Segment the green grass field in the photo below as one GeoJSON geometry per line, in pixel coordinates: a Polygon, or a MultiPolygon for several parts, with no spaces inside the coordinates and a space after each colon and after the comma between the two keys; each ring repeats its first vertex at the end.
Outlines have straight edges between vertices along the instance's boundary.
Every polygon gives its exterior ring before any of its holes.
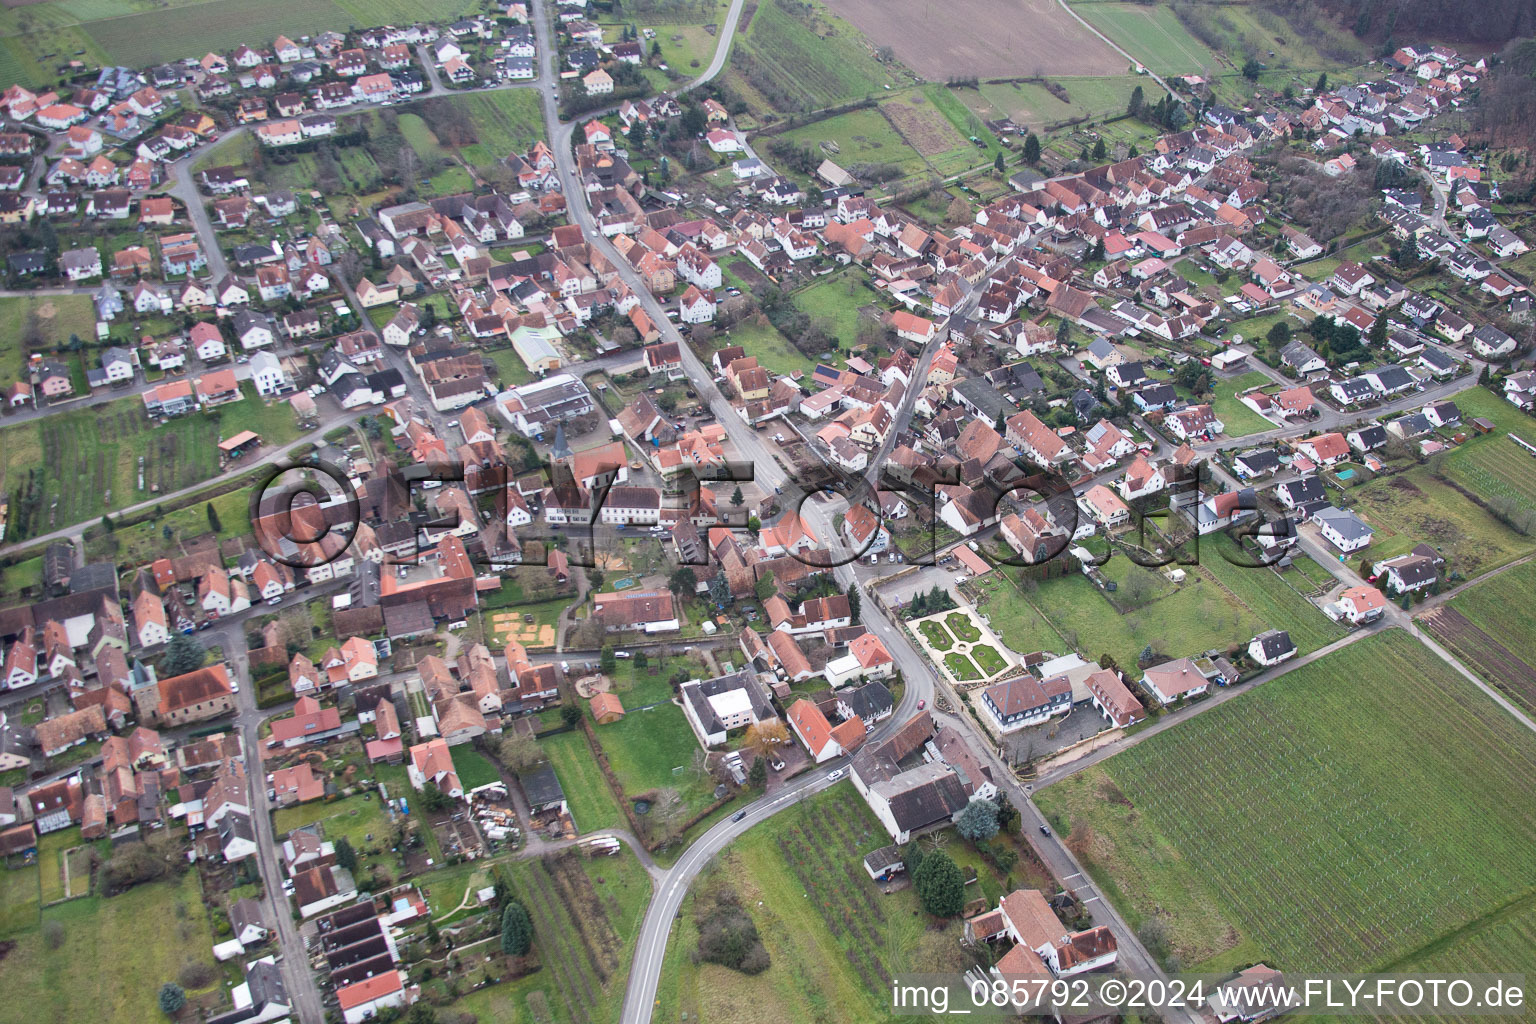
{"type": "MultiPolygon", "coordinates": [[[[1268,627],[1287,630],[1300,653],[1307,653],[1342,637],[1346,631],[1328,618],[1306,597],[1317,589],[1298,564],[1282,573],[1268,567],[1251,568],[1228,561],[1224,555],[1238,556],[1236,544],[1224,534],[1215,534],[1200,539],[1200,565],[1208,570],[1268,627]]],[[[1298,563],[1317,565],[1304,555],[1298,555],[1298,563]]]]}
{"type": "MultiPolygon", "coordinates": [[[[536,92],[530,88],[455,95],[437,102],[447,102],[467,110],[477,141],[462,147],[460,154],[466,162],[477,167],[489,167],[514,152],[525,152],[533,142],[545,135],[536,92]]],[[[422,114],[426,127],[431,125],[430,106],[416,105],[405,109],[422,114]]]]}
{"type": "Polygon", "coordinates": [[[486,756],[468,744],[460,744],[451,748],[454,766],[466,793],[482,786],[500,782],[500,775],[495,766],[486,756]]]}
{"type": "Polygon", "coordinates": [[[928,620],[918,624],[918,630],[934,649],[947,652],[953,645],[953,640],[947,629],[939,622],[935,620],[928,620]]]}
{"type": "Polygon", "coordinates": [[[278,34],[312,34],[328,28],[344,29],[356,21],[354,16],[331,0],[304,0],[299,5],[286,0],[211,0],[205,3],[146,12],[89,23],[86,30],[114,61],[136,67],[233,47],[254,40],[266,44],[278,34]]]}
{"type": "Polygon", "coordinates": [[[964,682],[983,678],[983,674],[972,660],[966,655],[951,651],[943,656],[943,663],[948,672],[955,680],[964,682]]]}
{"type": "Polygon", "coordinates": [[[885,67],[876,61],[863,35],[816,2],[802,6],[777,0],[766,0],[755,8],[745,38],[734,44],[729,79],[744,84],[744,94],[764,100],[753,108],[760,116],[764,105],[786,112],[817,109],[876,93],[895,81],[885,67]]]}
{"type": "Polygon", "coordinates": [[[64,928],[64,945],[54,952],[46,948],[39,927],[15,938],[16,944],[0,962],[0,990],[7,994],[0,1002],[0,1021],[4,1024],[66,1024],[81,1020],[146,1021],[162,1018],[155,998],[162,981],[174,980],[179,969],[189,961],[211,962],[210,946],[215,942],[201,898],[196,871],[186,871],[178,880],[142,885],[110,899],[94,897],[68,901],[46,911],[44,919],[58,921],[64,928]]]}
{"type": "Polygon", "coordinates": [[[616,722],[596,728],[596,734],[626,795],[634,798],[654,790],[675,788],[691,812],[698,810],[711,801],[713,787],[708,777],[696,774],[692,767],[700,748],[681,708],[668,703],[640,712],[632,712],[616,722]]]}
{"type": "MultiPolygon", "coordinates": [[[[276,835],[281,838],[294,829],[318,822],[322,825],[325,838],[332,841],[346,837],[360,857],[368,856],[370,849],[377,853],[385,852],[383,846],[389,834],[389,820],[376,793],[354,795],[332,802],[318,800],[279,809],[274,812],[273,828],[276,835]]],[[[403,795],[404,791],[392,790],[395,796],[403,795]]]]}
{"type": "Polygon", "coordinates": [[[25,350],[24,341],[30,326],[35,333],[43,350],[66,347],[73,335],[83,339],[94,339],[96,318],[90,297],[85,295],[58,295],[50,296],[0,298],[0,372],[8,378],[18,378],[23,374],[30,351],[25,350]]]}
{"type": "Polygon", "coordinates": [[[581,732],[570,732],[540,739],[540,745],[559,779],[578,830],[584,833],[615,827],[624,823],[624,817],[581,732]]]}
{"type": "MultiPolygon", "coordinates": [[[[1385,969],[1477,933],[1481,918],[1530,899],[1536,859],[1536,738],[1405,633],[1395,630],[1372,636],[1040,791],[1036,800],[1133,928],[1156,916],[1164,923],[1174,952],[1187,969],[1217,971],[1261,960],[1288,971],[1385,969]]],[[[1529,970],[1533,947],[1526,945],[1499,970],[1529,970]]]]}
{"type": "Polygon", "coordinates": [[[1105,117],[1123,113],[1136,86],[1141,84],[1146,92],[1151,83],[1137,75],[1104,77],[1058,77],[1051,79],[1067,90],[1068,101],[1063,101],[1040,84],[1033,82],[1005,82],[983,83],[979,89],[963,88],[953,90],[955,96],[974,114],[990,119],[1007,117],[1038,132],[1045,125],[1083,116],[1105,117]]]}
{"type": "Polygon", "coordinates": [[[764,317],[760,315],[733,327],[718,338],[719,345],[741,345],[748,355],[755,356],[759,364],[775,375],[789,375],[797,371],[808,374],[814,370],[816,363],[802,353],[764,317]]]}
{"type": "Polygon", "coordinates": [[[1163,75],[1194,73],[1215,69],[1218,63],[1215,54],[1191,34],[1169,7],[1160,5],[1094,3],[1077,5],[1076,11],[1152,70],[1163,75]]]}
{"type": "Polygon", "coordinates": [[[1269,378],[1258,371],[1252,371],[1235,378],[1218,378],[1213,380],[1214,397],[1211,402],[1213,410],[1224,426],[1224,433],[1230,438],[1273,429],[1275,425],[1265,419],[1238,399],[1236,394],[1253,387],[1269,383],[1269,378]]]}
{"type": "Polygon", "coordinates": [[[1010,649],[1022,654],[1045,649],[1060,652],[1074,647],[1093,660],[1107,652],[1123,665],[1133,664],[1148,643],[1157,652],[1180,657],[1246,642],[1267,627],[1257,614],[1229,600],[1212,582],[1191,571],[1185,583],[1175,588],[1157,571],[1135,565],[1119,552],[1102,569],[1119,586],[1115,599],[1124,607],[1133,604],[1131,595],[1141,589],[1152,596],[1123,615],[1087,578],[1079,574],[1040,582],[1030,599],[1049,621],[1022,607],[1008,588],[1001,588],[983,607],[993,629],[1010,649]],[[1134,576],[1144,577],[1141,582],[1129,583],[1134,576]]]}
{"type": "MultiPolygon", "coordinates": [[[[8,937],[37,927],[40,902],[40,871],[37,863],[12,869],[0,869],[0,937],[8,937]]],[[[3,977],[3,964],[0,964],[0,977],[3,977]]]]}
{"type": "MultiPolygon", "coordinates": [[[[957,920],[941,923],[923,916],[910,887],[884,896],[859,866],[859,857],[888,843],[888,836],[851,787],[838,786],[810,798],[746,833],[722,855],[718,876],[701,876],[695,887],[707,887],[727,878],[755,923],[772,963],[763,974],[748,977],[715,965],[692,963],[691,954],[697,942],[696,918],[687,904],[670,942],[658,992],[656,1020],[738,1022],[770,1020],[797,1023],[886,1020],[889,1009],[887,975],[909,970],[952,971],[964,968],[957,920]]],[[[960,865],[978,864],[981,880],[967,896],[994,895],[1002,881],[950,832],[946,850],[960,865]]],[[[1020,865],[1014,884],[1035,884],[1020,865]]]]}
{"type": "Polygon", "coordinates": [[[879,110],[865,108],[834,116],[784,133],[782,137],[830,158],[845,168],[858,164],[890,163],[900,167],[904,173],[913,173],[926,167],[924,159],[891,125],[879,110]]]}
{"type": "Polygon", "coordinates": [[[875,291],[869,286],[866,275],[861,271],[847,271],[821,280],[793,294],[791,298],[795,306],[817,321],[825,322],[832,336],[851,344],[857,336],[860,309],[876,302],[878,297],[875,291]]]}

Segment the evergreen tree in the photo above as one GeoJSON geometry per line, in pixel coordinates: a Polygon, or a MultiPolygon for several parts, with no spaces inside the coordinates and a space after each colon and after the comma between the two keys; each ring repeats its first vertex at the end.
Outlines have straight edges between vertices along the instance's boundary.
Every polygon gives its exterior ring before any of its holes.
{"type": "Polygon", "coordinates": [[[509,901],[502,912],[501,945],[502,952],[511,956],[522,956],[527,954],[531,947],[533,938],[533,928],[531,920],[525,908],[517,901],[509,901]]]}
{"type": "Polygon", "coordinates": [[[941,850],[927,854],[913,873],[914,886],[925,911],[936,917],[951,917],[959,913],[964,904],[964,876],[960,869],[946,853],[941,850]]]}
{"type": "Polygon", "coordinates": [[[847,594],[850,610],[851,622],[856,624],[860,622],[861,610],[861,596],[859,587],[855,584],[849,590],[847,594]]]}
{"type": "Polygon", "coordinates": [[[759,757],[754,760],[748,775],[748,782],[753,788],[760,789],[765,787],[767,779],[766,761],[763,757],[759,757]]]}
{"type": "Polygon", "coordinates": [[[349,872],[355,872],[358,864],[357,855],[347,836],[339,836],[334,843],[334,854],[336,864],[349,872]]]}
{"type": "Polygon", "coordinates": [[[1314,94],[1320,94],[1327,91],[1329,82],[1327,73],[1323,72],[1319,76],[1315,84],[1314,89],[1314,94]]]}
{"type": "Polygon", "coordinates": [[[166,1016],[174,1017],[186,1004],[186,997],[184,989],[174,982],[166,982],[160,989],[158,995],[158,1003],[161,1010],[166,1016]]]}
{"type": "Polygon", "coordinates": [[[1107,154],[1107,149],[1103,139],[1099,138],[1096,142],[1093,148],[1092,155],[1095,160],[1102,160],[1106,158],[1107,154]]]}
{"type": "Polygon", "coordinates": [[[210,500],[205,507],[206,513],[210,529],[215,533],[221,532],[222,528],[220,518],[214,505],[210,500]]]}
{"type": "Polygon", "coordinates": [[[960,835],[973,843],[982,842],[995,836],[999,830],[997,806],[988,800],[972,800],[961,813],[956,822],[956,828],[960,835]]]}
{"type": "Polygon", "coordinates": [[[575,704],[564,704],[561,708],[561,717],[562,723],[568,727],[574,727],[579,724],[582,718],[582,713],[580,707],[575,704]]]}
{"type": "Polygon", "coordinates": [[[1142,86],[1138,85],[1133,89],[1127,108],[1127,113],[1132,117],[1138,118],[1142,115],[1145,103],[1144,94],[1142,86]]]}
{"type": "Polygon", "coordinates": [[[1026,163],[1032,165],[1039,163],[1041,152],[1041,147],[1039,139],[1035,134],[1031,133],[1025,139],[1023,150],[1023,158],[1026,163]]]}
{"type": "Polygon", "coordinates": [[[996,155],[994,161],[994,169],[997,174],[1002,175],[1005,169],[1005,162],[1003,154],[1000,150],[996,155]]]}
{"type": "Polygon", "coordinates": [[[744,496],[741,488],[738,485],[734,490],[730,500],[732,505],[739,507],[744,504],[744,496]]]}

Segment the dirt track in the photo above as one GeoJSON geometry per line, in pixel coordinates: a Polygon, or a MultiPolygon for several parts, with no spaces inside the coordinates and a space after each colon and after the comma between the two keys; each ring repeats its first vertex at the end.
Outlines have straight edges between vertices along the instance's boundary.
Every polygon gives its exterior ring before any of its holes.
{"type": "Polygon", "coordinates": [[[1112,75],[1126,72],[1127,61],[1066,14],[1053,0],[1014,0],[1005,4],[995,0],[828,0],[829,7],[864,33],[877,46],[889,45],[904,63],[926,79],[941,81],[953,77],[999,77],[1043,75],[1112,75]]]}

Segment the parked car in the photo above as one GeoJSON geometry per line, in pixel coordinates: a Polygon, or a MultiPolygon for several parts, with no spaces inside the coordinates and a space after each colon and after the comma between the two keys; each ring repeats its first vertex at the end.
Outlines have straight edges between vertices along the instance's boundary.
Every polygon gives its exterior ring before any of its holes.
{"type": "Polygon", "coordinates": [[[1049,827],[1043,824],[1039,826],[1042,835],[1049,837],[1051,834],[1049,827]]]}

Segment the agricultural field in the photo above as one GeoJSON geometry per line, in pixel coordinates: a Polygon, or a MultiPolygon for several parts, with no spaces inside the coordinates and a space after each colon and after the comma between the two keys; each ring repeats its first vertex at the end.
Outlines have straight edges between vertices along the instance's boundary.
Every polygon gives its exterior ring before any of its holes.
{"type": "Polygon", "coordinates": [[[813,0],[762,0],[737,28],[746,34],[734,47],[728,67],[730,80],[741,85],[743,94],[762,98],[763,103],[752,105],[760,117],[769,108],[783,112],[814,110],[874,94],[896,81],[891,69],[876,60],[873,44],[835,14],[813,0]]]}
{"type": "Polygon", "coordinates": [[[1448,484],[1434,477],[1428,467],[1417,467],[1404,473],[1378,478],[1348,493],[1357,500],[1352,509],[1377,531],[1366,554],[1373,559],[1389,558],[1408,551],[1417,543],[1426,542],[1438,548],[1447,560],[1448,568],[1471,578],[1536,549],[1536,539],[1519,535],[1448,484]]]}
{"type": "Polygon", "coordinates": [[[1536,459],[1508,438],[1511,432],[1528,442],[1536,443],[1536,420],[1484,388],[1475,386],[1451,397],[1461,411],[1464,422],[1477,417],[1487,418],[1495,424],[1495,430],[1487,435],[1470,434],[1467,442],[1442,457],[1442,469],[1451,480],[1488,501],[1504,499],[1523,509],[1536,509],[1536,459]]]}
{"type": "Polygon", "coordinates": [[[451,1011],[475,1013],[481,1020],[534,1021],[544,1024],[584,1024],[615,1019],[621,1002],[635,938],[652,890],[649,875],[627,848],[617,856],[588,859],[574,853],[525,861],[502,862],[494,867],[528,911],[534,924],[535,951],[542,968],[527,977],[483,989],[454,1001],[451,1011]]]}
{"type": "Polygon", "coordinates": [[[39,928],[14,937],[15,944],[0,963],[0,988],[8,997],[0,1003],[0,1024],[65,1024],[82,1020],[147,1021],[161,1017],[155,997],[161,981],[174,979],[182,965],[192,961],[209,961],[213,935],[199,889],[196,871],[187,870],[174,880],[143,884],[109,900],[97,896],[69,901],[45,911],[43,919],[58,921],[64,928],[63,946],[56,951],[48,951],[39,928]],[[146,921],[157,922],[155,927],[145,928],[146,921]]]}
{"type": "Polygon", "coordinates": [[[306,0],[299,6],[285,0],[213,0],[203,3],[152,11],[88,23],[86,30],[113,61],[135,68],[207,52],[227,50],[243,42],[267,42],[279,34],[314,34],[325,29],[345,29],[356,21],[356,17],[331,0],[306,0]]]}
{"type": "Polygon", "coordinates": [[[923,77],[937,82],[960,75],[991,77],[1022,73],[1069,74],[1111,74],[1126,70],[1126,61],[1051,0],[1025,0],[1005,7],[982,0],[961,0],[946,4],[902,4],[897,10],[876,0],[830,0],[833,9],[865,33],[876,46],[891,46],[897,57],[923,77]]]}
{"type": "Polygon", "coordinates": [[[138,398],[127,398],[91,408],[56,412],[31,422],[0,429],[0,465],[3,469],[3,488],[10,497],[12,522],[16,537],[99,518],[102,514],[205,481],[219,473],[218,440],[234,431],[222,427],[222,419],[259,432],[266,443],[285,444],[299,435],[287,404],[265,406],[245,384],[246,401],[204,413],[195,413],[155,427],[148,421],[138,398]],[[144,458],[144,488],[138,486],[138,460],[144,458]],[[31,487],[36,501],[22,500],[31,487]],[[31,508],[31,520],[22,519],[31,508]]]}
{"type": "Polygon", "coordinates": [[[1192,35],[1169,6],[1111,3],[1083,3],[1074,6],[1076,11],[1153,71],[1162,75],[1211,73],[1219,67],[1217,56],[1192,35]]]}
{"type": "MultiPolygon", "coordinates": [[[[694,893],[727,881],[751,916],[771,961],[767,971],[750,977],[717,965],[692,962],[698,931],[690,895],[669,944],[658,990],[656,1020],[748,1021],[771,1020],[795,1024],[886,1019],[890,976],[907,970],[954,971],[964,967],[958,921],[940,922],[925,918],[910,887],[884,896],[861,868],[862,856],[890,842],[887,834],[852,788],[840,785],[811,797],[747,833],[726,850],[717,869],[696,880],[694,893]]],[[[976,867],[979,877],[967,895],[994,900],[1005,891],[1004,880],[965,843],[950,835],[946,850],[962,867],[976,867]]],[[[1015,886],[1044,884],[1023,860],[1012,871],[1015,886]]]]}
{"type": "MultiPolygon", "coordinates": [[[[1529,902],[1536,859],[1536,738],[1405,632],[1394,629],[1371,636],[1038,792],[1037,802],[1134,928],[1161,920],[1173,953],[1186,969],[1217,972],[1261,960],[1289,971],[1360,971],[1392,968],[1478,937],[1486,918],[1529,902]]],[[[1526,943],[1497,969],[1518,972],[1532,967],[1532,947],[1526,943]]]]}
{"type": "Polygon", "coordinates": [[[1523,563],[1468,588],[1445,604],[1421,616],[1420,621],[1435,639],[1448,647],[1473,669],[1527,709],[1536,710],[1536,638],[1529,612],[1530,595],[1536,588],[1536,562],[1523,563]]]}
{"type": "Polygon", "coordinates": [[[899,168],[904,175],[924,170],[926,164],[921,154],[906,142],[879,109],[863,108],[828,118],[784,133],[784,138],[830,158],[845,168],[851,169],[862,164],[890,164],[899,168]]]}
{"type": "Polygon", "coordinates": [[[295,37],[325,29],[345,30],[352,26],[448,19],[475,11],[474,5],[460,0],[427,0],[423,4],[401,0],[306,0],[298,6],[285,0],[257,0],[247,3],[234,0],[46,0],[40,3],[11,6],[0,13],[0,83],[20,82],[38,86],[57,80],[57,66],[76,56],[87,63],[119,63],[138,66],[230,48],[242,42],[264,46],[280,33],[295,37]]]}
{"type": "Polygon", "coordinates": [[[947,176],[983,162],[981,151],[959,132],[945,111],[931,101],[929,89],[911,91],[901,97],[889,100],[880,105],[880,110],[908,144],[925,159],[937,173],[947,176]]]}

